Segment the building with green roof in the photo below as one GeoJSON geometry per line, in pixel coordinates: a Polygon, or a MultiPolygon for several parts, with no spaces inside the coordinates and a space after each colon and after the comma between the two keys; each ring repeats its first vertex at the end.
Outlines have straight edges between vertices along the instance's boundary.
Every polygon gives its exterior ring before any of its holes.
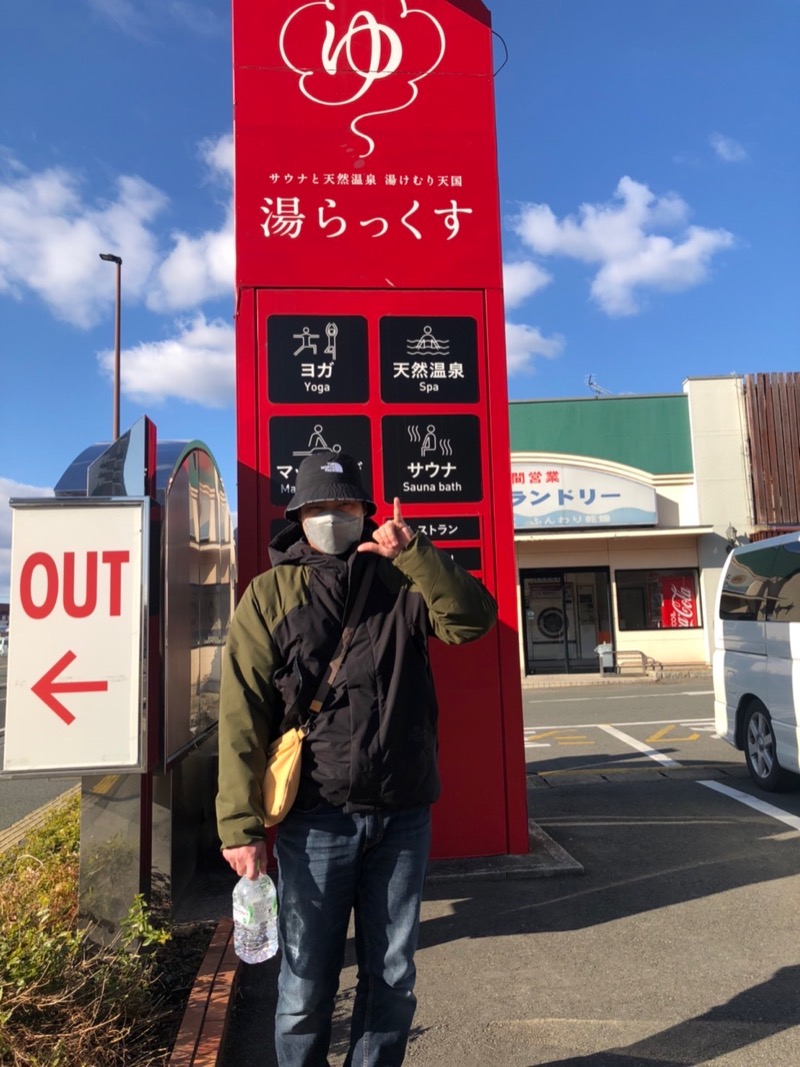
{"type": "Polygon", "coordinates": [[[511,472],[520,613],[520,651],[524,677],[603,670],[653,671],[660,667],[708,666],[713,646],[714,596],[733,530],[746,528],[752,514],[742,378],[688,379],[682,393],[648,396],[615,396],[574,399],[515,401],[510,403],[511,472]]]}

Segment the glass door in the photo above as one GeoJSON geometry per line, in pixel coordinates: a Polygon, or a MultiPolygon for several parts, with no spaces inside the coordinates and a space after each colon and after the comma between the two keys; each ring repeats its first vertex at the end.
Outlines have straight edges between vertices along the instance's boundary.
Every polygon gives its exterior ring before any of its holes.
{"type": "Polygon", "coordinates": [[[610,624],[610,583],[608,570],[579,569],[574,571],[524,571],[521,575],[525,668],[527,674],[586,672],[598,670],[597,644],[611,641],[610,624]]]}
{"type": "Polygon", "coordinates": [[[523,578],[523,598],[525,618],[526,650],[526,673],[565,673],[567,669],[570,621],[566,610],[573,611],[573,597],[572,590],[567,591],[562,572],[538,572],[523,578]]]}

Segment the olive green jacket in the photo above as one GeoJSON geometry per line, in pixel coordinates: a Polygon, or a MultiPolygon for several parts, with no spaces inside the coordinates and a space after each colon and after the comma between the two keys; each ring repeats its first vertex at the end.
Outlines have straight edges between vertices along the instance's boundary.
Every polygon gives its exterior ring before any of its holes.
{"type": "MultiPolygon", "coordinates": [[[[419,532],[393,561],[379,556],[365,606],[337,680],[304,743],[302,795],[307,806],[320,801],[341,805],[347,810],[401,809],[433,802],[439,795],[436,733],[438,710],[428,655],[428,636],[456,645],[480,638],[496,624],[496,603],[483,585],[419,532]]],[[[219,731],[219,787],[217,809],[219,836],[225,848],[250,843],[263,837],[262,782],[269,743],[303,717],[340,639],[342,625],[369,555],[354,551],[346,560],[311,550],[296,524],[278,536],[271,547],[273,568],[253,579],[234,613],[223,657],[219,731]]],[[[362,540],[369,542],[374,525],[368,523],[362,540]]]]}

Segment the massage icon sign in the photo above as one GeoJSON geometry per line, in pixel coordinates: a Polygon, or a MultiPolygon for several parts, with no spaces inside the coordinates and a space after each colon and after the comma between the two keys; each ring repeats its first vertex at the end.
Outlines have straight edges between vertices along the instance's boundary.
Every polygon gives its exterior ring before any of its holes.
{"type": "MultiPolygon", "coordinates": [[[[345,28],[337,27],[328,15],[335,17],[344,5],[340,0],[313,0],[296,9],[285,21],[280,32],[279,44],[281,55],[288,68],[298,75],[300,92],[313,103],[328,107],[343,107],[363,100],[364,110],[350,122],[350,130],[366,144],[360,158],[365,158],[374,152],[375,142],[360,126],[365,120],[403,110],[412,105],[419,94],[418,84],[439,66],[445,51],[445,36],[441,24],[429,12],[408,6],[407,0],[397,0],[398,13],[395,26],[380,22],[370,10],[361,10],[354,14],[345,28]],[[425,68],[413,77],[399,73],[404,56],[403,39],[407,42],[433,44],[432,56],[425,68]],[[373,96],[376,85],[393,78],[397,88],[392,105],[370,109],[368,97],[373,96]],[[331,79],[324,78],[317,63],[303,65],[298,51],[308,49],[310,41],[312,50],[318,46],[322,69],[331,79]],[[333,89],[332,97],[324,98],[319,94],[324,82],[324,88],[333,89]],[[334,94],[346,84],[349,88],[337,99],[334,94]],[[353,74],[360,82],[352,92],[353,74]]],[[[415,69],[406,56],[405,70],[415,69]]]]}

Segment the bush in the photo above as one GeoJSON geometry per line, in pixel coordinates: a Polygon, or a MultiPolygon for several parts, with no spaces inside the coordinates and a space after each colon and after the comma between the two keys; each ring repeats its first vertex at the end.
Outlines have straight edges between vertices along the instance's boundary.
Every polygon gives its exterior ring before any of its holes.
{"type": "Polygon", "coordinates": [[[170,935],[151,926],[143,900],[137,897],[117,943],[104,949],[94,945],[77,926],[78,896],[80,798],[76,797],[53,812],[41,829],[31,832],[25,842],[0,856],[0,1064],[16,1067],[108,1067],[132,1064],[140,1066],[165,1063],[163,1001],[157,952],[147,951],[148,946],[163,945],[170,935]]]}

